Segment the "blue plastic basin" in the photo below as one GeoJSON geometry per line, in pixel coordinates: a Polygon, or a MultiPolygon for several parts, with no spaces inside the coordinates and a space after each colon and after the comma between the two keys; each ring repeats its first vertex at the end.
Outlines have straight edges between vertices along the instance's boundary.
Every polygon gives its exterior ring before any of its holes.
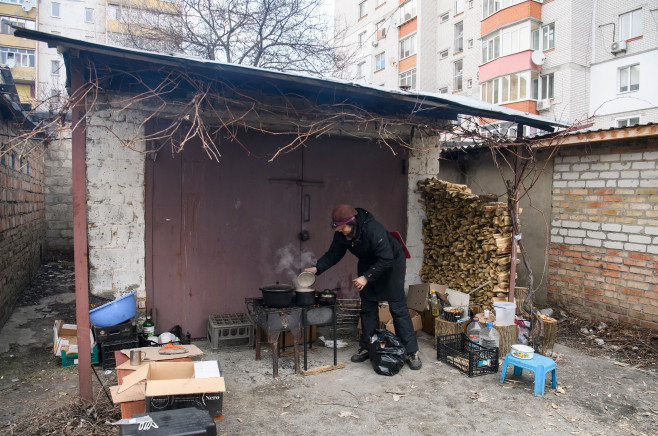
{"type": "Polygon", "coordinates": [[[136,310],[137,310],[135,297],[136,291],[134,291],[113,301],[93,309],[89,311],[90,322],[97,327],[108,327],[123,323],[136,315],[136,310]]]}

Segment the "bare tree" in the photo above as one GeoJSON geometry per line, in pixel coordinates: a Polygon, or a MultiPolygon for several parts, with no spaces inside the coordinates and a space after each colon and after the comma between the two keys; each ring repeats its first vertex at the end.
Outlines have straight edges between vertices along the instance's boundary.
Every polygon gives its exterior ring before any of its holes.
{"type": "Polygon", "coordinates": [[[125,40],[117,42],[143,49],[159,51],[173,51],[201,57],[207,59],[285,71],[303,72],[318,75],[328,76],[345,69],[350,57],[348,47],[335,47],[332,41],[338,40],[331,33],[332,28],[330,18],[322,13],[324,0],[178,0],[174,3],[141,0],[122,7],[120,12],[121,32],[115,35],[125,40]]]}

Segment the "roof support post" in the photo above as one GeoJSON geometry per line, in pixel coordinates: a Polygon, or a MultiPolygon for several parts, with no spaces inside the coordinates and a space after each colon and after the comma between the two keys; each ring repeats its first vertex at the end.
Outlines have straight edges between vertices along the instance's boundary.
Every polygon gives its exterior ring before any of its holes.
{"type": "Polygon", "coordinates": [[[81,401],[92,402],[91,350],[89,312],[89,303],[87,218],[86,173],[86,136],[84,86],[84,68],[79,58],[71,58],[71,97],[74,102],[72,113],[72,174],[73,208],[74,262],[76,307],[76,321],[77,327],[79,387],[81,401]]]}
{"type": "MultiPolygon", "coordinates": [[[[512,218],[512,229],[510,279],[509,285],[508,302],[515,302],[515,291],[517,263],[517,249],[518,245],[517,234],[520,235],[520,226],[517,221],[519,218],[519,201],[518,197],[520,188],[522,165],[523,146],[520,143],[516,146],[515,157],[514,184],[513,195],[508,201],[512,202],[511,208],[512,218]]],[[[523,136],[524,124],[517,124],[517,141],[520,141],[523,136]]]]}

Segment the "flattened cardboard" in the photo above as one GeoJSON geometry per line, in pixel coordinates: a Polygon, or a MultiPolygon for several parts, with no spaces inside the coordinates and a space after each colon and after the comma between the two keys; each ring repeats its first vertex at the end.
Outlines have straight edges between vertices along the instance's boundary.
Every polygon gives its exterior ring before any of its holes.
{"type": "Polygon", "coordinates": [[[458,291],[450,289],[447,289],[448,296],[448,300],[452,306],[456,306],[465,308],[469,306],[470,297],[468,294],[458,291]]]}
{"type": "Polygon", "coordinates": [[[124,402],[145,400],[145,383],[141,382],[137,384],[132,386],[120,393],[119,392],[120,386],[111,386],[110,389],[111,396],[114,403],[119,403],[124,402]]]}
{"type": "MultiPolygon", "coordinates": [[[[147,347],[135,348],[131,350],[139,350],[145,352],[145,358],[143,355],[142,360],[147,362],[163,361],[185,357],[191,357],[201,355],[204,353],[195,345],[191,344],[189,345],[182,345],[183,348],[187,350],[187,353],[179,354],[159,354],[159,347],[147,347]]],[[[134,370],[139,367],[131,365],[129,360],[118,366],[117,369],[123,369],[134,370]]],[[[120,352],[129,358],[131,349],[125,349],[120,352]]]]}

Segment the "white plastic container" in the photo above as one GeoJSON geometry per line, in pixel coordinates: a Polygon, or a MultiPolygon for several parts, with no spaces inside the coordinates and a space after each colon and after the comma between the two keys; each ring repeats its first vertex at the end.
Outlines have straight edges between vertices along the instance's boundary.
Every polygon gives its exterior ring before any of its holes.
{"type": "Polygon", "coordinates": [[[514,324],[516,308],[516,304],[512,302],[496,302],[493,307],[496,313],[495,325],[510,325],[514,324]]]}

